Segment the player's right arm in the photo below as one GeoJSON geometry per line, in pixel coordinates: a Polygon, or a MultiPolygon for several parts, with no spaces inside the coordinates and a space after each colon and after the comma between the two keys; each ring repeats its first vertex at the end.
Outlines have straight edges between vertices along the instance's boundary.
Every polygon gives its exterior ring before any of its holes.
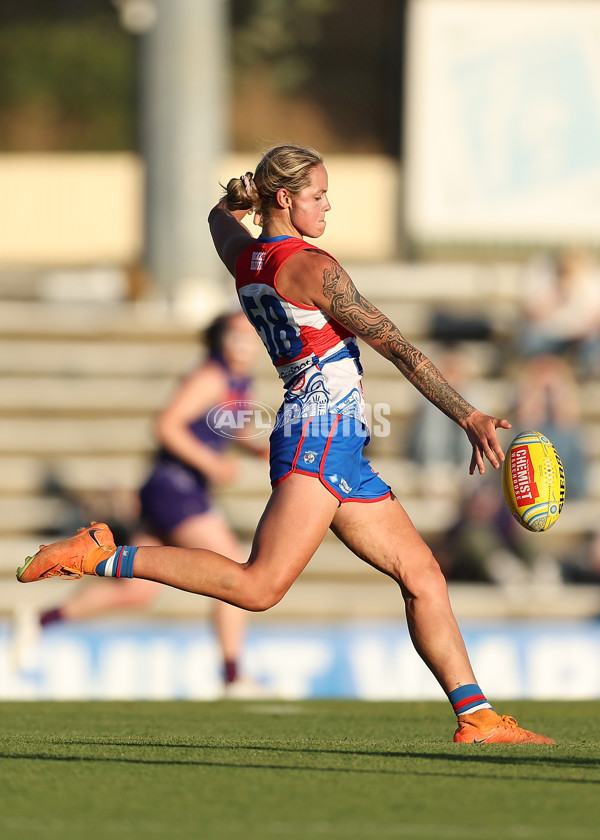
{"type": "Polygon", "coordinates": [[[253,211],[246,209],[229,210],[225,205],[224,201],[220,201],[209,213],[208,220],[210,231],[217,253],[231,275],[235,278],[235,264],[240,253],[252,244],[254,238],[248,230],[242,223],[242,219],[253,211]]]}
{"type": "Polygon", "coordinates": [[[289,260],[290,269],[281,280],[291,297],[301,303],[316,305],[361,338],[395,366],[427,399],[464,429],[473,447],[470,469],[471,474],[477,468],[480,473],[485,472],[484,457],[497,469],[505,458],[496,433],[496,428],[510,428],[509,421],[483,414],[462,397],[447,381],[427,356],[404,337],[396,325],[380,310],[360,293],[345,270],[334,260],[321,253],[304,251],[289,260]]]}

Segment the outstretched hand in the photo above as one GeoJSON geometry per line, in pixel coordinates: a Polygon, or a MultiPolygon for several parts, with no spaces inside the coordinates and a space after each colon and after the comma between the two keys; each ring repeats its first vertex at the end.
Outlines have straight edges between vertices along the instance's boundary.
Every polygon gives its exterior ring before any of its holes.
{"type": "Polygon", "coordinates": [[[473,452],[469,468],[469,472],[472,476],[477,468],[480,474],[485,474],[485,457],[495,469],[498,469],[505,458],[503,450],[499,442],[496,431],[498,429],[510,429],[511,425],[508,420],[494,417],[485,414],[475,409],[462,423],[464,429],[473,447],[473,452]]]}

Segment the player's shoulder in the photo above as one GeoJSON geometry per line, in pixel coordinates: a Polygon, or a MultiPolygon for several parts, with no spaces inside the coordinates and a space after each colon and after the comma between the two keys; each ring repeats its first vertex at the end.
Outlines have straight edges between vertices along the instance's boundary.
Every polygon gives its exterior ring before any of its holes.
{"type": "Polygon", "coordinates": [[[288,257],[279,270],[276,282],[277,289],[283,296],[304,306],[320,306],[319,302],[326,276],[332,265],[332,257],[319,250],[310,248],[305,248],[296,251],[288,257]]]}
{"type": "Polygon", "coordinates": [[[320,272],[323,268],[331,266],[332,263],[338,264],[336,259],[332,255],[325,251],[310,243],[305,243],[305,247],[299,249],[289,256],[287,263],[291,269],[306,272],[320,272]]]}

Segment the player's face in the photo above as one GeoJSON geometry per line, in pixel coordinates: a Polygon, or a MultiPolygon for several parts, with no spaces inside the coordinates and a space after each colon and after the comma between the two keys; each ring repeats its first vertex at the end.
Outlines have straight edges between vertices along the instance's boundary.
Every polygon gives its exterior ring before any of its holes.
{"type": "Polygon", "coordinates": [[[290,220],[297,231],[303,236],[314,238],[320,237],[324,233],[326,225],[325,215],[331,208],[327,195],[328,185],[328,176],[324,165],[320,164],[311,169],[311,176],[309,185],[302,190],[296,195],[290,197],[290,220]]]}

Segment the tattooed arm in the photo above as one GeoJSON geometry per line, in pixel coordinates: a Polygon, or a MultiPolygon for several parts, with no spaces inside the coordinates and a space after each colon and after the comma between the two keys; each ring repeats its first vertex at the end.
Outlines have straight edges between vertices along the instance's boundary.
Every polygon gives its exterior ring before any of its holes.
{"type": "Polygon", "coordinates": [[[330,267],[324,269],[323,295],[328,303],[327,310],[338,322],[345,325],[396,366],[401,373],[425,396],[449,417],[456,421],[465,420],[475,409],[452,388],[432,362],[417,348],[405,339],[395,324],[357,290],[347,273],[337,263],[331,262],[330,267]]]}
{"type": "Polygon", "coordinates": [[[471,474],[477,468],[481,474],[485,471],[484,455],[496,470],[505,457],[496,434],[496,428],[510,428],[508,421],[485,415],[470,404],[451,386],[427,356],[405,339],[395,324],[373,304],[361,295],[344,269],[336,261],[314,253],[314,258],[304,259],[309,270],[307,284],[305,275],[304,289],[313,304],[328,312],[335,320],[348,328],[396,366],[401,373],[433,404],[465,430],[473,447],[473,455],[470,466],[471,474]]]}

